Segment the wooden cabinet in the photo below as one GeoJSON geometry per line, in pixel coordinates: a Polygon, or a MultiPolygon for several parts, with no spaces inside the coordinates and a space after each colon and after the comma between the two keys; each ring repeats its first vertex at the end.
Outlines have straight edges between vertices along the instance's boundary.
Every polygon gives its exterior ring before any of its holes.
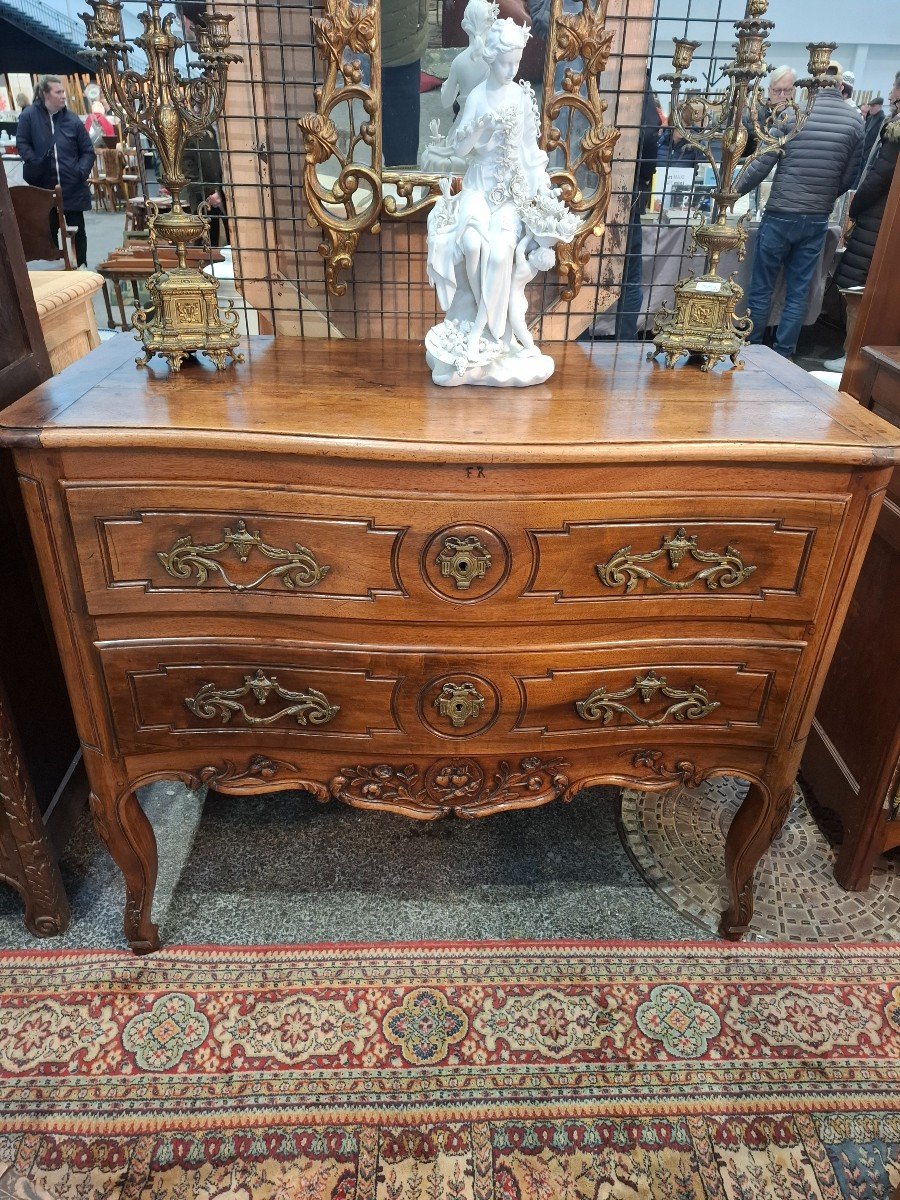
{"type": "MultiPolygon", "coordinates": [[[[4,534],[0,556],[0,879],[14,887],[24,899],[26,928],[40,937],[62,933],[69,921],[69,907],[42,816],[69,781],[78,752],[78,742],[57,655],[44,620],[44,607],[11,457],[0,451],[0,521],[4,534]]],[[[0,410],[51,375],[51,363],[43,340],[4,171],[0,174],[0,410]]]]}
{"type": "MultiPolygon", "coordinates": [[[[900,473],[898,469],[892,477],[821,697],[802,764],[802,772],[819,802],[839,814],[845,835],[835,865],[835,878],[847,890],[867,889],[873,864],[878,855],[900,845],[900,570],[900,473]]],[[[900,348],[864,348],[861,359],[868,372],[859,375],[862,404],[900,426],[900,348]]]]}
{"type": "Polygon", "coordinates": [[[419,347],[405,343],[250,341],[247,363],[220,375],[192,362],[178,375],[136,373],[132,341],[122,337],[103,346],[77,378],[52,381],[0,417],[0,440],[13,448],[78,718],[99,830],[125,876],[127,940],[140,952],[159,944],[149,913],[156,872],[155,840],[133,790],[165,776],[239,793],[305,787],[321,798],[428,819],[451,813],[466,817],[569,798],[589,782],[661,789],[718,774],[744,775],[753,785],[728,834],[725,936],[740,937],[750,922],[755,865],[783,822],[816,700],[900,442],[892,429],[765,349],[750,350],[746,372],[669,371],[644,361],[638,347],[559,346],[554,379],[532,390],[440,389],[432,385],[419,347]]]}

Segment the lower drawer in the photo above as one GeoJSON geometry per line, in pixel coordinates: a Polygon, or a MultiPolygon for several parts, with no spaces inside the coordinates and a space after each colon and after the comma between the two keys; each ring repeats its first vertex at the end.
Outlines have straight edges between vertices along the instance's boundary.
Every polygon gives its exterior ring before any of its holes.
{"type": "Polygon", "coordinates": [[[803,646],[758,643],[646,642],[525,654],[483,651],[467,656],[414,651],[317,650],[288,643],[236,640],[212,642],[182,639],[149,643],[103,643],[99,649],[120,749],[136,753],[192,740],[233,739],[245,746],[306,740],[320,745],[378,743],[445,752],[447,741],[477,741],[479,752],[583,744],[586,739],[627,739],[652,729],[655,741],[719,741],[727,729],[728,740],[767,746],[776,738],[803,646]]]}

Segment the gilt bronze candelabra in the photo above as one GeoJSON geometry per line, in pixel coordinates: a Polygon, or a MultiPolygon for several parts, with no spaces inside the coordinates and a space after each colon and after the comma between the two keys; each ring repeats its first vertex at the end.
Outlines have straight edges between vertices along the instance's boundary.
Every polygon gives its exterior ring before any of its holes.
{"type": "Polygon", "coordinates": [[[151,299],[149,309],[137,309],[131,322],[145,350],[137,365],[144,366],[155,353],[165,357],[176,372],[188,354],[203,350],[221,370],[229,359],[242,362],[243,356],[236,353],[238,313],[230,306],[221,312],[217,300],[218,281],[186,263],[186,247],[200,238],[209,246],[209,222],[203,211],[195,214],[185,210],[179,197],[188,180],[182,168],[186,141],[213,127],[224,107],[228,63],[241,60],[227,53],[231,16],[208,11],[197,29],[196,49],[200,60],[200,74],[186,79],[175,65],[175,54],[185,43],[173,33],[174,13],[161,17],[162,0],[146,0],[149,11],[138,14],[145,30],[134,42],[145,54],[148,66],[142,74],[130,66],[129,53],[133,48],[123,37],[121,0],[88,0],[94,15],[82,14],[87,30],[87,43],[97,64],[97,76],[106,101],[129,132],[147,137],[158,154],[161,181],[172,196],[172,210],[162,215],[148,202],[150,239],[156,269],[147,284],[151,299]],[[177,267],[162,264],[155,249],[160,238],[176,247],[177,267]]]}
{"type": "Polygon", "coordinates": [[[809,78],[797,82],[806,95],[802,105],[795,98],[773,108],[767,106],[761,93],[762,78],[771,70],[765,61],[766,38],[775,25],[764,18],[769,0],[747,0],[744,18],[736,23],[735,59],[724,66],[722,73],[727,80],[718,90],[691,93],[686,101],[682,95],[682,85],[696,83],[696,77],[685,74],[700,43],[685,38],[674,38],[673,72],[659,77],[671,85],[670,126],[705,157],[715,175],[714,205],[711,223],[704,220],[693,230],[691,251],[701,248],[706,254],[705,273],[698,278],[692,275],[676,283],[674,312],[664,303],[655,318],[652,358],[662,352],[670,368],[684,353],[701,359],[701,370],[708,371],[718,362],[727,358],[738,368],[745,339],[753,327],[751,314],[738,318],[734,311],[744,292],[732,276],[726,279],[718,274],[719,259],[725,252],[736,249],[740,261],[746,253],[746,215],[736,223],[728,218],[738,197],[736,180],[748,162],[775,149],[782,153],[785,144],[801,130],[813,106],[817,90],[826,83],[832,43],[809,44],[809,78]],[[688,106],[704,113],[699,128],[685,124],[683,109],[688,106]],[[744,156],[750,135],[756,141],[751,154],[744,156]]]}

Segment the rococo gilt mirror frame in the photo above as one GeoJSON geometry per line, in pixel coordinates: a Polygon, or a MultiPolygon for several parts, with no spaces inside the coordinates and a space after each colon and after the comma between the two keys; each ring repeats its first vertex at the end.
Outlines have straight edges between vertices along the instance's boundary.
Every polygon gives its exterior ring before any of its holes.
{"type": "MultiPolygon", "coordinates": [[[[440,193],[439,174],[382,167],[380,1],[324,0],[324,14],[313,21],[316,45],[324,65],[324,82],[315,89],[316,112],[303,115],[298,122],[306,144],[303,182],[311,227],[321,226],[325,238],[318,249],[325,259],[327,287],[337,296],[345,294],[347,284],[337,276],[350,268],[362,233],[379,233],[381,220],[402,220],[430,209],[440,193]]],[[[615,33],[606,27],[608,0],[580,0],[581,12],[563,12],[563,0],[552,0],[541,96],[541,144],[551,158],[550,175],[565,201],[581,220],[573,241],[557,247],[557,265],[565,285],[560,298],[571,301],[581,288],[591,252],[587,239],[601,236],[612,189],[612,160],[620,130],[603,122],[607,107],[598,87],[598,75],[606,68],[615,33]]]]}

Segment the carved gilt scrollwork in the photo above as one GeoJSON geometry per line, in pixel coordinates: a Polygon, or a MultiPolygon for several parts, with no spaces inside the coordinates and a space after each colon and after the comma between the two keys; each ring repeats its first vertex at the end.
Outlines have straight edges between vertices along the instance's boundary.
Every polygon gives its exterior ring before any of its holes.
{"type": "Polygon", "coordinates": [[[544,78],[542,112],[542,144],[552,159],[555,151],[562,153],[563,165],[551,170],[551,177],[570,209],[582,218],[573,242],[557,246],[557,266],[568,282],[561,298],[573,300],[583,284],[585,268],[591,257],[589,238],[601,236],[612,189],[612,159],[620,131],[602,121],[608,105],[601,99],[597,79],[606,67],[614,39],[614,31],[605,27],[609,0],[582,0],[582,13],[565,14],[561,0],[552,0],[550,29],[544,78]],[[597,182],[587,191],[579,184],[579,172],[588,172],[597,182]],[[566,65],[558,91],[555,70],[560,63],[577,64],[581,66],[566,65]]]}
{"type": "Polygon", "coordinates": [[[686,720],[695,720],[707,715],[720,706],[720,702],[711,699],[703,687],[696,685],[689,690],[677,689],[669,686],[665,677],[659,676],[652,669],[642,677],[636,677],[633,686],[613,693],[603,686],[594,689],[586,698],[575,703],[576,710],[581,718],[590,722],[599,721],[604,725],[609,725],[615,716],[628,717],[637,724],[649,727],[662,725],[668,721],[682,722],[686,720]],[[672,701],[658,717],[646,718],[621,702],[633,696],[639,696],[642,703],[647,704],[659,694],[672,701]]]}
{"type": "Polygon", "coordinates": [[[518,770],[513,769],[507,761],[500,761],[490,776],[475,759],[456,758],[435,762],[423,772],[414,764],[396,766],[387,764],[346,767],[330,781],[329,790],[332,797],[355,807],[387,810],[409,816],[431,820],[450,814],[465,817],[487,815],[509,809],[538,806],[564,796],[569,788],[569,778],[561,772],[566,760],[531,757],[521,760],[518,770]]]}
{"type": "Polygon", "coordinates": [[[679,527],[673,536],[664,537],[658,550],[634,554],[630,545],[621,547],[604,563],[596,564],[596,570],[600,581],[607,587],[625,586],[625,594],[632,593],[640,579],[651,579],[665,588],[676,590],[684,590],[703,582],[709,590],[733,588],[746,580],[756,569],[755,565],[746,565],[735,547],[726,546],[722,553],[698,549],[696,535],[688,536],[684,527],[679,527]],[[656,561],[664,555],[668,556],[671,571],[675,571],[686,556],[703,565],[702,569],[685,579],[675,580],[665,578],[642,564],[656,561]]]}
{"type": "Polygon", "coordinates": [[[193,714],[203,720],[219,719],[223,724],[228,723],[234,714],[239,714],[248,724],[256,726],[271,725],[286,717],[292,717],[298,725],[322,725],[332,720],[340,710],[340,706],[332,705],[324,694],[312,688],[304,692],[294,692],[284,689],[273,674],[270,678],[259,668],[254,675],[245,675],[243,686],[231,689],[221,689],[211,682],[204,683],[194,697],[186,697],[184,703],[193,714]],[[280,700],[287,702],[287,706],[265,716],[257,716],[247,711],[241,699],[252,694],[260,706],[265,706],[273,693],[280,700]]]}
{"type": "Polygon", "coordinates": [[[195,544],[190,534],[177,538],[168,551],[157,552],[157,557],[168,574],[174,578],[187,579],[195,572],[198,584],[206,583],[211,573],[217,573],[231,590],[240,592],[254,590],[270,579],[277,578],[287,590],[311,588],[323,580],[331,568],[327,565],[320,565],[311,551],[297,542],[293,551],[276,548],[263,541],[259,532],[249,532],[245,520],[238,520],[234,531],[229,527],[225,528],[222,540],[209,544],[195,544]],[[246,563],[254,550],[277,564],[249,583],[241,584],[230,579],[221,563],[213,556],[230,551],[234,552],[242,564],[246,563]]]}
{"type": "Polygon", "coordinates": [[[318,248],[326,262],[326,278],[329,289],[337,296],[346,293],[346,283],[337,280],[338,271],[349,270],[362,232],[376,232],[383,205],[379,93],[362,82],[363,71],[359,56],[368,58],[371,79],[380,78],[379,16],[377,3],[357,4],[347,0],[326,0],[325,15],[312,20],[316,45],[325,66],[325,80],[315,91],[317,112],[300,117],[298,124],[305,142],[304,188],[309,210],[307,220],[312,228],[320,225],[327,239],[318,248]],[[335,178],[330,183],[321,176],[319,167],[333,163],[335,178]],[[340,111],[347,130],[339,131],[332,115],[340,111]],[[360,109],[366,118],[358,122],[360,109]]]}
{"type": "MultiPolygon", "coordinates": [[[[305,146],[303,185],[309,209],[307,223],[325,234],[319,250],[326,262],[326,286],[337,296],[345,295],[347,285],[337,275],[350,269],[360,238],[364,232],[378,233],[381,219],[400,220],[428,210],[440,196],[439,175],[423,171],[383,169],[381,160],[380,27],[378,3],[355,4],[348,0],[324,0],[325,15],[313,20],[315,42],[326,71],[324,81],[315,91],[316,111],[298,119],[305,146]],[[359,57],[367,59],[369,85],[362,83],[365,73],[359,57]],[[360,111],[366,118],[356,124],[360,111]]],[[[606,68],[615,33],[605,28],[608,0],[582,0],[582,13],[564,14],[561,0],[552,0],[542,96],[541,141],[546,152],[563,160],[551,173],[552,182],[580,221],[574,240],[557,247],[557,267],[567,282],[561,298],[571,300],[580,290],[591,254],[589,239],[602,235],[612,187],[612,158],[620,131],[603,121],[607,106],[601,97],[596,77],[606,68]],[[557,66],[567,63],[557,88],[557,66]]]]}

